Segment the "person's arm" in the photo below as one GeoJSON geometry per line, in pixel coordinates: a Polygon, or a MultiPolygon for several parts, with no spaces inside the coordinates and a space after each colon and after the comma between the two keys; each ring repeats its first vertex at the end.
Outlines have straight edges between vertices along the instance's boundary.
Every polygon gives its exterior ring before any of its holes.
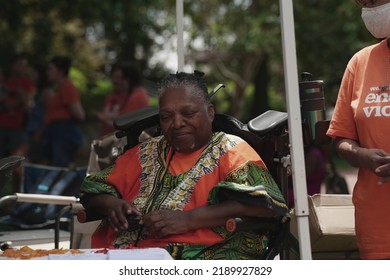
{"type": "Polygon", "coordinates": [[[80,102],[78,102],[69,105],[69,109],[73,118],[78,121],[81,122],[85,120],[85,113],[83,107],[82,107],[80,102]]]}
{"type": "Polygon", "coordinates": [[[197,208],[187,211],[160,210],[149,213],[143,216],[142,221],[145,227],[145,230],[150,234],[157,237],[161,237],[172,234],[178,234],[201,228],[210,228],[220,226],[224,226],[227,220],[231,218],[251,216],[254,217],[274,217],[275,213],[272,211],[263,207],[244,204],[233,200],[229,200],[224,202],[213,205],[197,208]]]}
{"type": "Polygon", "coordinates": [[[113,94],[106,96],[102,107],[101,110],[94,110],[92,111],[95,117],[97,117],[101,124],[107,126],[112,127],[113,125],[114,119],[119,115],[113,113],[112,111],[113,97],[114,99],[113,94]]]}
{"type": "Polygon", "coordinates": [[[109,106],[106,105],[102,110],[103,111],[92,110],[92,112],[96,118],[104,124],[106,125],[113,126],[113,123],[114,119],[118,116],[111,116],[109,112],[109,106]]]}
{"type": "Polygon", "coordinates": [[[217,204],[191,210],[189,214],[192,223],[191,229],[194,229],[208,227],[223,226],[229,218],[244,217],[273,217],[277,214],[272,211],[272,210],[259,206],[250,205],[241,203],[237,201],[230,200],[217,204]]]}
{"type": "Polygon", "coordinates": [[[355,167],[362,168],[367,168],[373,171],[380,166],[389,162],[388,158],[390,155],[384,151],[380,149],[370,149],[362,147],[360,145],[357,141],[345,138],[336,138],[336,149],[341,158],[342,158],[355,167]]]}
{"type": "Polygon", "coordinates": [[[390,181],[390,154],[381,149],[372,149],[361,147],[358,142],[350,139],[342,138],[336,138],[336,148],[339,155],[349,163],[354,166],[360,168],[366,168],[371,170],[375,174],[380,177],[378,183],[382,183],[390,181]]]}
{"type": "Polygon", "coordinates": [[[92,195],[90,194],[83,197],[82,203],[85,208],[96,213],[100,214],[107,219],[115,231],[122,230],[126,230],[128,227],[127,216],[132,215],[140,216],[142,214],[128,202],[124,200],[109,194],[100,194],[92,195]]]}

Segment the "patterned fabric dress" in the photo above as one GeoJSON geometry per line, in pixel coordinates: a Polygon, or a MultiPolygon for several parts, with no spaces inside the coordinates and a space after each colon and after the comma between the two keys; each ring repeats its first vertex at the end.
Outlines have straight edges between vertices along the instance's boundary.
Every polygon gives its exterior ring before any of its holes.
{"type": "MultiPolygon", "coordinates": [[[[90,194],[107,193],[129,201],[143,213],[164,209],[185,211],[233,199],[242,202],[265,207],[274,210],[280,218],[288,217],[288,210],[283,197],[276,184],[259,156],[247,143],[237,136],[216,132],[206,147],[189,154],[174,153],[163,136],[157,137],[144,142],[129,150],[117,160],[115,165],[99,173],[86,178],[81,189],[81,200],[84,195],[90,194]]],[[[171,235],[161,238],[148,238],[142,231],[139,225],[133,226],[127,231],[117,234],[103,221],[101,225],[93,235],[92,247],[119,248],[126,248],[133,247],[135,243],[140,247],[162,247],[167,249],[175,259],[254,259],[259,258],[267,244],[268,237],[250,232],[242,232],[228,233],[224,227],[208,228],[203,228],[180,234],[171,235]]]]}

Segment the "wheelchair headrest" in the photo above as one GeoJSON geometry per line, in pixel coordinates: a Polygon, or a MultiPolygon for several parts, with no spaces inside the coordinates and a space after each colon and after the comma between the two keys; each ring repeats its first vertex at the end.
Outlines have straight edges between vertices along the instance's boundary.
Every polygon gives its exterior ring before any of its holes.
{"type": "Polygon", "coordinates": [[[159,124],[158,108],[153,106],[149,106],[123,115],[115,119],[113,124],[114,128],[118,130],[117,137],[120,138],[125,136],[130,133],[135,134],[140,134],[142,131],[154,126],[155,125],[159,124]]]}
{"type": "Polygon", "coordinates": [[[288,114],[284,112],[269,110],[248,122],[248,129],[252,132],[259,136],[263,136],[271,132],[277,132],[281,129],[283,129],[287,127],[288,114]]]}

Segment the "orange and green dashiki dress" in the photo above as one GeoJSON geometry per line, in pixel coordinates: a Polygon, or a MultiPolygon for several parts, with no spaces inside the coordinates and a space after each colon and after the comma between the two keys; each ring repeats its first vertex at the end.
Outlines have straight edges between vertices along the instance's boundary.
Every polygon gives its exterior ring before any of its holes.
{"type": "MultiPolygon", "coordinates": [[[[216,132],[206,146],[201,149],[190,154],[182,154],[177,152],[172,156],[172,149],[163,136],[156,137],[146,141],[127,151],[116,161],[115,165],[85,179],[81,189],[81,195],[107,193],[129,201],[143,213],[163,209],[187,211],[198,207],[202,207],[220,202],[227,199],[235,199],[243,202],[266,207],[275,211],[280,218],[288,217],[288,210],[281,192],[259,156],[248,144],[239,137],[221,132],[216,132]]],[[[217,228],[202,228],[181,234],[170,235],[162,238],[150,238],[141,234],[137,247],[158,247],[167,249],[174,259],[259,259],[267,244],[267,236],[250,232],[238,232],[230,233],[223,227],[217,228]]],[[[92,237],[92,247],[99,248],[128,248],[133,246],[139,233],[139,227],[131,228],[127,231],[118,234],[103,221],[92,237]]]]}

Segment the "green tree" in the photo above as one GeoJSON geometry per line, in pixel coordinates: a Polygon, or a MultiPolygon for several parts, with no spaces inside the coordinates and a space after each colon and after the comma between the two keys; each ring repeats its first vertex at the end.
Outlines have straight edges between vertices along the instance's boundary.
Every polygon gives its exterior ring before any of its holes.
{"type": "MultiPolygon", "coordinates": [[[[267,93],[271,80],[278,77],[270,74],[270,65],[275,61],[281,61],[281,45],[280,26],[277,1],[225,1],[211,2],[205,1],[188,2],[185,8],[191,19],[191,25],[187,28],[191,31],[192,42],[188,45],[189,60],[192,61],[219,82],[233,81],[233,85],[228,87],[225,93],[224,102],[230,104],[226,113],[242,118],[246,118],[262,112],[269,108],[267,100],[267,93]],[[253,91],[260,93],[262,102],[253,108],[254,112],[248,115],[243,114],[250,85],[253,91]],[[254,78],[257,77],[255,87],[253,85],[254,78]]],[[[276,63],[274,70],[278,71],[282,68],[276,63]]]]}
{"type": "MultiPolygon", "coordinates": [[[[188,2],[185,8],[191,20],[188,29],[191,30],[192,40],[188,48],[189,60],[202,67],[218,81],[233,81],[233,85],[227,88],[227,112],[243,119],[254,117],[270,108],[281,110],[285,110],[284,103],[285,93],[284,84],[279,5],[278,1],[220,1],[215,2],[201,1],[188,2]]],[[[336,100],[339,84],[346,65],[352,54],[362,47],[375,41],[367,32],[360,18],[360,9],[354,1],[321,0],[301,0],[294,2],[294,13],[298,68],[298,73],[306,71],[313,73],[313,79],[320,79],[325,81],[326,98],[327,103],[332,106],[336,100]]]]}
{"type": "MultiPolygon", "coordinates": [[[[84,75],[87,82],[84,89],[87,99],[97,92],[101,93],[107,88],[104,75],[108,65],[116,60],[135,62],[142,68],[152,91],[154,83],[167,73],[166,63],[152,61],[156,52],[163,51],[169,46],[171,51],[175,51],[175,0],[112,0],[108,1],[92,0],[76,0],[71,2],[64,0],[7,0],[2,2],[0,13],[0,62],[2,67],[6,68],[13,53],[22,51],[31,54],[32,63],[39,63],[56,54],[66,54],[72,57],[76,68],[84,75]]],[[[271,0],[254,1],[250,0],[236,0],[194,1],[184,0],[184,28],[186,36],[185,61],[195,69],[204,70],[211,84],[223,83],[227,85],[226,89],[214,98],[220,110],[246,120],[270,109],[285,109],[285,99],[279,6],[279,1],[271,0]]],[[[293,2],[295,22],[297,53],[299,72],[307,71],[312,73],[315,79],[324,79],[326,86],[326,100],[331,106],[336,99],[338,86],[348,60],[356,50],[374,41],[365,29],[360,19],[360,9],[353,1],[321,0],[301,0],[293,2]]]]}
{"type": "Polygon", "coordinates": [[[325,99],[328,106],[333,106],[336,100],[339,86],[346,66],[348,61],[355,52],[365,46],[375,41],[365,28],[360,16],[361,10],[359,6],[353,1],[347,1],[329,0],[325,1],[315,0],[302,0],[298,1],[294,1],[295,27],[297,40],[296,41],[297,48],[298,66],[300,72],[308,71],[312,73],[314,79],[324,80],[325,84],[325,99]]]}

